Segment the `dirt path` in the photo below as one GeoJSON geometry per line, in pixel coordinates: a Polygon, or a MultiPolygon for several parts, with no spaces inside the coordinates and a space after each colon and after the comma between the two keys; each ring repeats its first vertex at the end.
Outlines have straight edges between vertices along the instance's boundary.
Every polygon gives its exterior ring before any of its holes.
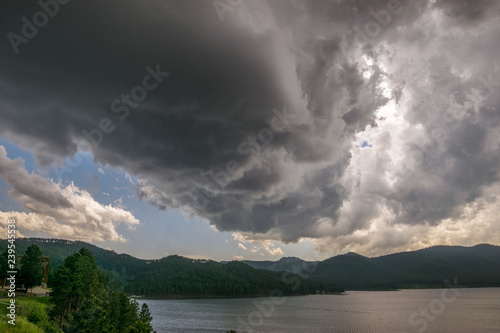
{"type": "Polygon", "coordinates": [[[31,288],[29,291],[37,297],[48,296],[48,292],[50,292],[50,290],[42,287],[34,287],[32,291],[31,292],[31,288]]]}

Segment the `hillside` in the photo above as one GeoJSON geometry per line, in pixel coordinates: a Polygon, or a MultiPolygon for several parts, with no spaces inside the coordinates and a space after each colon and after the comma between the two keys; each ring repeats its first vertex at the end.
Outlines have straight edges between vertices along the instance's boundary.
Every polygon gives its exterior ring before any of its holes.
{"type": "MultiPolygon", "coordinates": [[[[126,292],[133,294],[168,297],[240,296],[265,294],[276,288],[291,293],[307,294],[316,290],[339,291],[339,284],[350,290],[386,290],[406,288],[443,287],[445,278],[452,282],[456,276],[460,284],[472,287],[500,287],[500,246],[482,244],[471,247],[453,246],[437,246],[415,251],[398,253],[372,258],[353,253],[336,256],[320,262],[315,262],[316,268],[308,278],[321,284],[307,280],[302,282],[299,290],[291,291],[289,285],[282,282],[282,271],[297,273],[307,267],[314,267],[313,263],[294,257],[286,257],[276,261],[217,262],[210,260],[197,260],[174,256],[153,260],[141,260],[126,254],[120,254],[83,242],[74,242],[63,240],[30,238],[17,240],[18,253],[22,253],[32,242],[38,244],[45,255],[50,257],[52,267],[58,267],[67,256],[85,246],[93,253],[100,267],[109,275],[115,278],[126,292]]],[[[5,247],[6,241],[0,239],[0,246],[5,247]]]]}
{"type": "MultiPolygon", "coordinates": [[[[452,282],[456,276],[460,284],[472,287],[500,287],[500,246],[481,244],[472,247],[452,246],[437,246],[415,251],[398,253],[372,258],[366,257],[352,252],[343,255],[339,255],[317,263],[316,269],[309,277],[314,280],[340,284],[349,290],[379,290],[408,288],[443,287],[445,278],[452,282]]],[[[274,261],[243,261],[251,266],[276,271],[283,270],[296,273],[298,268],[313,264],[297,258],[290,257],[274,261]]]]}
{"type": "MultiPolygon", "coordinates": [[[[119,285],[126,293],[151,297],[241,297],[270,295],[272,291],[279,290],[288,295],[301,295],[319,292],[339,292],[344,291],[342,287],[323,282],[317,282],[301,279],[293,274],[287,277],[289,282],[295,278],[301,281],[298,288],[294,288],[295,283],[287,283],[282,280],[283,273],[253,268],[241,262],[230,262],[225,264],[210,260],[196,260],[174,255],[154,260],[146,260],[138,259],[126,254],[120,254],[83,242],[76,242],[56,239],[24,238],[16,240],[17,253],[21,255],[30,244],[37,244],[45,256],[49,256],[51,269],[53,271],[62,264],[65,258],[84,247],[88,249],[95,257],[99,267],[119,285]]],[[[0,248],[5,249],[7,244],[5,240],[0,240],[0,248]]]]}
{"type": "Polygon", "coordinates": [[[445,278],[452,282],[456,276],[460,284],[472,287],[500,287],[500,246],[482,244],[471,247],[451,246],[438,246],[411,252],[404,252],[373,258],[368,258],[357,254],[351,253],[330,258],[318,264],[316,271],[312,274],[310,278],[320,281],[343,284],[347,289],[388,289],[434,287],[443,287],[445,278]]]}
{"type": "Polygon", "coordinates": [[[241,262],[245,263],[252,267],[256,268],[269,270],[274,271],[285,271],[294,273],[298,271],[303,270],[308,267],[315,263],[319,263],[318,261],[312,262],[306,261],[296,257],[284,257],[276,261],[262,261],[242,260],[241,262]]]}

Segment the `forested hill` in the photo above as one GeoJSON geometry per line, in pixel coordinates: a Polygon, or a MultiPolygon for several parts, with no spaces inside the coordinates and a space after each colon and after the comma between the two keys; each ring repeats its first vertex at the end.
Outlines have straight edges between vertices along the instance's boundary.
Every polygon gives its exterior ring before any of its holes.
{"type": "Polygon", "coordinates": [[[445,286],[444,280],[453,281],[456,277],[460,285],[471,287],[500,287],[500,247],[486,244],[482,244],[471,247],[451,246],[436,246],[416,251],[399,253],[373,258],[369,258],[353,253],[330,258],[318,264],[316,271],[312,274],[311,278],[322,281],[342,284],[348,289],[395,289],[433,287],[441,288],[445,286]]]}
{"type": "Polygon", "coordinates": [[[301,279],[296,275],[288,273],[284,276],[283,272],[273,272],[266,270],[253,268],[243,263],[235,261],[224,264],[213,261],[200,261],[177,256],[170,256],[157,261],[151,262],[147,268],[141,271],[126,285],[125,292],[161,297],[187,296],[192,297],[223,297],[246,296],[266,296],[277,290],[286,295],[302,295],[320,292],[333,293],[344,291],[343,287],[327,283],[322,283],[301,279]]]}
{"type": "MultiPolygon", "coordinates": [[[[292,274],[287,274],[283,280],[283,273],[253,268],[241,262],[231,262],[224,264],[209,260],[196,260],[174,255],[155,260],[143,260],[124,254],[119,254],[84,242],[53,239],[31,238],[16,239],[17,254],[23,254],[27,247],[36,243],[42,251],[44,256],[49,256],[52,272],[63,263],[65,258],[82,248],[87,248],[94,256],[99,266],[106,274],[110,276],[129,294],[144,295],[151,297],[226,297],[261,296],[269,295],[275,290],[279,290],[286,295],[301,295],[319,292],[343,292],[343,287],[322,282],[316,282],[302,279],[292,274]]],[[[4,250],[7,246],[7,240],[0,240],[0,248],[4,250]]]]}
{"type": "MultiPolygon", "coordinates": [[[[288,292],[305,293],[317,290],[341,290],[334,285],[340,285],[349,290],[372,290],[431,287],[443,287],[445,279],[452,281],[457,277],[459,284],[471,287],[500,287],[500,247],[486,244],[477,245],[472,247],[452,246],[436,246],[416,251],[399,253],[373,258],[366,257],[353,253],[336,256],[323,261],[314,263],[291,257],[281,259],[277,261],[252,261],[221,263],[209,260],[196,260],[175,256],[171,256],[156,260],[141,260],[125,254],[120,254],[83,242],[74,242],[63,240],[30,238],[17,240],[18,253],[22,254],[25,248],[33,243],[39,245],[45,255],[49,256],[54,269],[62,264],[64,258],[84,247],[90,250],[103,270],[117,279],[128,293],[154,296],[238,296],[264,294],[275,287],[288,292]],[[289,284],[283,284],[281,271],[296,273],[302,268],[315,268],[308,278],[325,283],[322,285],[308,280],[301,283],[301,289],[292,291],[289,284]]],[[[1,247],[6,248],[6,240],[0,240],[1,247]]]]}
{"type": "MultiPolygon", "coordinates": [[[[472,247],[452,246],[437,246],[415,251],[398,253],[372,258],[367,257],[354,253],[339,255],[317,263],[315,270],[309,278],[320,281],[341,284],[348,290],[378,290],[433,287],[444,287],[444,280],[453,281],[456,276],[459,284],[471,287],[500,287],[500,246],[481,244],[472,247]]],[[[244,261],[251,266],[273,270],[283,270],[294,272],[297,268],[306,265],[312,265],[312,262],[306,262],[298,258],[289,257],[274,261],[244,261]]]]}
{"type": "MultiPolygon", "coordinates": [[[[59,239],[31,238],[18,238],[16,241],[16,250],[17,254],[23,254],[28,246],[35,244],[39,246],[42,251],[44,256],[48,256],[50,261],[49,270],[49,275],[54,272],[60,266],[64,263],[64,259],[73,253],[78,251],[82,248],[86,248],[91,251],[103,271],[119,280],[121,284],[132,277],[132,273],[140,270],[147,265],[147,261],[136,258],[126,254],[118,254],[113,251],[107,250],[85,242],[59,239]]],[[[7,245],[7,241],[2,239],[0,242],[0,249],[5,249],[7,245]]]]}
{"type": "Polygon", "coordinates": [[[305,267],[315,267],[312,265],[319,263],[319,261],[306,261],[296,257],[284,257],[276,261],[262,261],[242,260],[242,262],[251,266],[255,268],[265,269],[273,271],[283,271],[294,272],[301,269],[305,267]]]}

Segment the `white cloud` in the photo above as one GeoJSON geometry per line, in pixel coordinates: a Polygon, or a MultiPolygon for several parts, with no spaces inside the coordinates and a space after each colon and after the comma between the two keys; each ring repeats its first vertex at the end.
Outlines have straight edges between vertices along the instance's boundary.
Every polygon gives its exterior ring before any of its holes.
{"type": "Polygon", "coordinates": [[[237,255],[233,255],[233,258],[237,260],[241,260],[245,258],[242,256],[237,255]]]}
{"type": "Polygon", "coordinates": [[[496,184],[485,190],[482,197],[465,206],[463,213],[459,217],[454,219],[448,218],[435,225],[424,225],[420,224],[410,225],[397,223],[393,224],[389,223],[390,218],[378,218],[371,222],[367,228],[355,231],[351,234],[340,235],[336,237],[328,237],[313,240],[316,244],[316,249],[322,252],[332,251],[339,252],[345,249],[368,256],[375,256],[402,251],[410,251],[436,245],[458,245],[471,246],[480,243],[500,244],[500,225],[497,220],[500,213],[500,185],[496,184]]]}
{"type": "Polygon", "coordinates": [[[268,239],[269,235],[265,234],[261,234],[241,233],[236,232],[232,234],[234,240],[239,241],[238,246],[246,251],[248,248],[241,243],[248,243],[253,244],[253,248],[249,250],[253,253],[255,253],[261,250],[265,251],[271,255],[276,256],[283,255],[283,251],[280,247],[276,247],[276,242],[268,239]]]}
{"type": "Polygon", "coordinates": [[[129,173],[125,173],[125,177],[131,184],[135,185],[135,183],[132,179],[129,173]]]}
{"type": "Polygon", "coordinates": [[[263,244],[263,248],[270,254],[274,256],[283,255],[283,252],[280,247],[272,248],[271,245],[263,244]]]}
{"type": "Polygon", "coordinates": [[[29,212],[6,212],[0,211],[3,223],[2,227],[5,227],[7,217],[16,217],[18,229],[41,232],[49,236],[76,240],[93,241],[125,241],[125,238],[116,231],[117,224],[124,223],[131,229],[136,225],[140,223],[131,212],[109,205],[103,205],[97,202],[87,191],[79,189],[73,182],[66,186],[32,173],[30,174],[24,167],[24,161],[19,158],[12,160],[8,158],[4,147],[0,145],[0,176],[11,188],[8,192],[11,197],[21,203],[29,212]]]}

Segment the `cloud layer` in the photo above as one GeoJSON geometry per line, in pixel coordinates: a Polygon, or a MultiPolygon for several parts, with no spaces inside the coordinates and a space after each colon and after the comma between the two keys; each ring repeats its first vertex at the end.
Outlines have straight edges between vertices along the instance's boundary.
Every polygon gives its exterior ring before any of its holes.
{"type": "Polygon", "coordinates": [[[9,195],[14,199],[22,203],[24,208],[30,212],[0,212],[0,227],[6,228],[8,219],[14,218],[18,222],[18,227],[25,231],[41,232],[47,235],[59,238],[84,240],[85,241],[126,241],[115,229],[118,224],[123,223],[131,227],[140,223],[132,213],[120,208],[100,204],[86,191],[80,189],[72,183],[66,186],[51,181],[41,176],[28,172],[24,167],[24,161],[20,158],[12,160],[8,158],[4,146],[0,146],[0,176],[10,186],[9,195]]]}
{"type": "MultiPolygon", "coordinates": [[[[204,217],[219,230],[241,233],[248,240],[295,242],[303,238],[315,239],[320,249],[352,249],[374,254],[443,242],[463,242],[462,228],[484,222],[494,233],[482,233],[478,241],[498,241],[498,235],[484,202],[496,203],[496,194],[485,194],[498,184],[500,130],[498,49],[500,4],[495,1],[378,1],[358,0],[319,1],[247,1],[223,13],[223,22],[210,1],[177,1],[153,0],[122,3],[116,0],[107,0],[96,3],[73,2],[59,8],[59,13],[15,54],[7,38],[0,45],[3,57],[0,90],[2,116],[0,134],[21,145],[30,148],[40,164],[48,168],[87,146],[99,163],[124,169],[138,178],[137,191],[140,198],[161,209],[178,208],[204,217]],[[139,88],[156,79],[147,68],[169,73],[142,99],[139,88]],[[102,119],[109,119],[112,125],[103,126],[102,119]],[[90,143],[88,132],[99,144],[90,143]]],[[[27,189],[18,183],[11,195],[35,212],[39,207],[68,211],[83,194],[72,187],[27,189]]],[[[21,33],[22,19],[40,8],[7,0],[2,5],[2,31],[21,33]]],[[[3,174],[4,179],[15,179],[17,175],[3,174]]],[[[133,224],[133,216],[120,217],[133,224]]]]}

